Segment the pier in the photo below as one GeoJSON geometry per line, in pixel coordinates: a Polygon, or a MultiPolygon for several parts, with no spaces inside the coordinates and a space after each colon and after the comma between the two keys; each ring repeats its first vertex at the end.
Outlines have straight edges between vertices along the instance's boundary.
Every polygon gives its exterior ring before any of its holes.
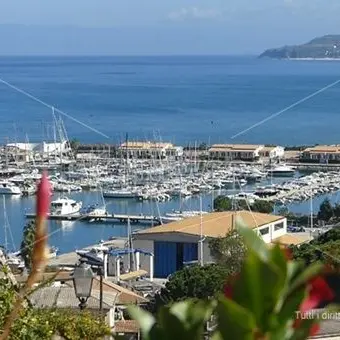
{"type": "MultiPolygon", "coordinates": [[[[50,214],[47,218],[51,220],[68,221],[76,221],[99,222],[104,222],[108,223],[113,222],[126,223],[130,220],[130,223],[144,223],[156,225],[162,224],[160,222],[160,218],[155,216],[141,215],[134,215],[116,214],[92,215],[77,213],[70,215],[58,215],[50,214]]],[[[37,214],[33,213],[29,213],[25,215],[27,219],[35,219],[37,214]]]]}

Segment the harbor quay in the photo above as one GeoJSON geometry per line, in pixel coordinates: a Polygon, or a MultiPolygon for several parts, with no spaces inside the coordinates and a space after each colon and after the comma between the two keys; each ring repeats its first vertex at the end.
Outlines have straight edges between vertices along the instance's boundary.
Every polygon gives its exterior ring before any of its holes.
{"type": "Polygon", "coordinates": [[[190,146],[177,146],[169,142],[142,141],[126,141],[118,145],[100,144],[87,145],[61,138],[60,141],[37,143],[8,143],[2,146],[0,154],[0,196],[3,202],[3,213],[0,219],[7,226],[3,232],[7,247],[11,238],[9,225],[20,225],[15,229],[13,251],[20,245],[22,234],[22,226],[35,218],[34,197],[37,182],[43,170],[47,170],[53,193],[49,218],[52,234],[50,242],[64,253],[69,253],[76,247],[81,249],[88,245],[112,237],[127,237],[137,231],[183,221],[214,212],[214,199],[219,196],[229,197],[235,207],[239,201],[246,201],[250,209],[258,201],[268,201],[274,204],[274,213],[283,208],[292,209],[296,206],[312,200],[317,201],[328,195],[336,194],[340,189],[338,165],[332,162],[337,159],[337,147],[308,149],[308,153],[313,156],[313,162],[303,162],[299,157],[305,152],[301,149],[287,150],[283,147],[249,144],[217,144],[209,146],[196,143],[190,146]],[[330,152],[329,162],[315,162],[315,152],[330,152]]]}

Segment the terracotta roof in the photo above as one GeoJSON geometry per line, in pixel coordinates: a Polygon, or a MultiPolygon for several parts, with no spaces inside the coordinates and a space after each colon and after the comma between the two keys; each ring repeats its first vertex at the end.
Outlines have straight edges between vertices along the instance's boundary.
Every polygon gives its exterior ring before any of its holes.
{"type": "Polygon", "coordinates": [[[208,150],[211,151],[254,151],[263,146],[263,145],[242,144],[215,144],[208,150]]]}
{"type": "Polygon", "coordinates": [[[294,244],[292,245],[298,245],[305,242],[310,241],[310,238],[307,236],[297,236],[290,234],[286,234],[273,240],[272,241],[273,244],[288,245],[294,244]]]}
{"type": "Polygon", "coordinates": [[[340,145],[320,145],[318,146],[317,146],[305,149],[304,152],[315,153],[340,153],[340,145]]]}
{"type": "MultiPolygon", "coordinates": [[[[216,212],[202,215],[203,225],[203,234],[207,237],[219,237],[224,236],[235,226],[237,219],[252,229],[277,221],[281,220],[285,217],[267,214],[245,211],[229,211],[227,212],[216,212]]],[[[194,217],[171,223],[143,230],[135,234],[135,237],[138,238],[138,235],[152,234],[167,233],[182,233],[196,235],[201,235],[201,229],[200,225],[201,218],[199,215],[194,217]]]]}
{"type": "MultiPolygon", "coordinates": [[[[147,299],[132,291],[107,280],[103,279],[103,291],[118,294],[116,304],[124,305],[131,304],[136,304],[147,303],[148,301],[147,299]]],[[[95,290],[99,290],[100,288],[100,282],[98,277],[96,277],[93,281],[93,285],[92,289],[95,290]]]]}
{"type": "Polygon", "coordinates": [[[172,146],[174,145],[170,143],[166,143],[150,142],[151,141],[145,142],[141,142],[135,141],[137,142],[130,141],[132,142],[129,142],[121,144],[120,148],[127,148],[141,149],[164,148],[174,147],[172,146]]]}
{"type": "Polygon", "coordinates": [[[278,147],[276,146],[265,146],[259,151],[262,152],[268,152],[273,150],[278,147]]]}
{"type": "Polygon", "coordinates": [[[112,330],[116,333],[138,333],[140,328],[138,322],[134,320],[121,320],[115,322],[115,326],[112,330]]]}

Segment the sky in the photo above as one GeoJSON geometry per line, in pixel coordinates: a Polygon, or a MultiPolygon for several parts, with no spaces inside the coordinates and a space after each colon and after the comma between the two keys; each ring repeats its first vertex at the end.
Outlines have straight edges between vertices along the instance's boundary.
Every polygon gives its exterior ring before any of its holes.
{"type": "Polygon", "coordinates": [[[38,0],[0,0],[0,54],[114,54],[122,55],[175,54],[257,54],[268,48],[306,42],[317,36],[340,33],[340,0],[181,0],[60,0],[56,1],[38,0]]]}

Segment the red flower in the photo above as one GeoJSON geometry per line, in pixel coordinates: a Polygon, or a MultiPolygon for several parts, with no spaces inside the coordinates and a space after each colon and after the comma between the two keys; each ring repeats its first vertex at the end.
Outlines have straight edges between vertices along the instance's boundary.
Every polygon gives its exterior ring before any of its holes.
{"type": "Polygon", "coordinates": [[[308,295],[306,299],[302,303],[300,307],[300,313],[304,313],[312,309],[317,307],[321,303],[327,301],[331,301],[334,297],[334,293],[330,288],[327,283],[322,277],[318,276],[318,277],[314,278],[308,283],[307,287],[308,291],[308,295]]]}
{"type": "Polygon", "coordinates": [[[309,336],[313,336],[317,335],[318,331],[319,333],[320,327],[318,323],[314,323],[311,327],[309,331],[309,336]]]}
{"type": "Polygon", "coordinates": [[[292,250],[290,248],[284,247],[283,249],[282,247],[282,252],[283,252],[286,259],[287,260],[289,261],[293,259],[292,250]]]}
{"type": "Polygon", "coordinates": [[[227,298],[232,299],[233,291],[233,287],[237,280],[239,279],[240,275],[241,274],[238,274],[234,275],[229,278],[227,284],[226,282],[223,288],[224,296],[227,298]]]}
{"type": "MultiPolygon", "coordinates": [[[[319,306],[321,302],[330,301],[334,298],[334,293],[330,288],[325,280],[320,276],[319,276],[312,279],[307,285],[308,295],[306,299],[302,303],[300,306],[300,311],[302,314],[307,312],[319,306]]],[[[309,336],[315,336],[318,332],[320,327],[318,323],[314,323],[309,330],[309,336]]],[[[295,320],[293,327],[295,328],[299,328],[303,321],[301,318],[295,320]]]]}
{"type": "Polygon", "coordinates": [[[46,218],[49,211],[50,203],[51,190],[51,186],[47,176],[47,172],[43,172],[42,177],[38,185],[37,192],[37,202],[36,209],[37,217],[42,218],[46,218]]]}

